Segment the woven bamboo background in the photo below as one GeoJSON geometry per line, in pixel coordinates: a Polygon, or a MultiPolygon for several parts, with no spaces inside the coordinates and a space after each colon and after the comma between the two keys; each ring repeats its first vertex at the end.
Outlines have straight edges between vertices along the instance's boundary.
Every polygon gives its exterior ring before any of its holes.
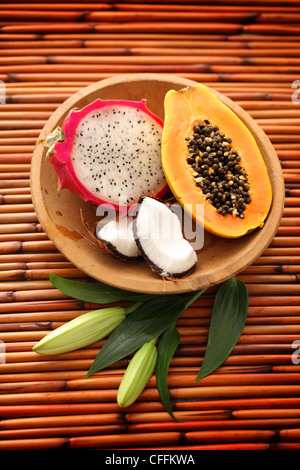
{"type": "Polygon", "coordinates": [[[0,365],[0,449],[99,448],[112,449],[300,449],[300,367],[294,341],[300,340],[300,133],[300,96],[292,85],[300,76],[300,9],[298,0],[217,0],[212,3],[204,0],[127,2],[77,3],[52,1],[39,3],[20,1],[0,4],[0,77],[7,96],[0,106],[0,339],[6,350],[5,358],[0,365]],[[241,338],[228,360],[214,373],[197,383],[193,382],[204,355],[212,303],[209,293],[189,308],[177,322],[182,339],[170,366],[169,385],[174,411],[181,422],[172,421],[161,405],[153,376],[137,402],[125,410],[116,405],[116,392],[126,365],[125,360],[88,379],[83,378],[102,342],[77,352],[45,358],[32,352],[32,346],[50,330],[95,306],[68,298],[52,287],[48,279],[50,271],[64,277],[86,279],[84,275],[58,252],[41,227],[32,206],[29,177],[32,152],[41,128],[54,110],[67,98],[81,88],[103,78],[129,72],[154,72],[171,73],[210,85],[237,102],[253,116],[271,139],[282,165],[286,184],[286,201],[282,222],[274,239],[260,258],[239,276],[247,285],[250,295],[249,315],[241,338]]]}

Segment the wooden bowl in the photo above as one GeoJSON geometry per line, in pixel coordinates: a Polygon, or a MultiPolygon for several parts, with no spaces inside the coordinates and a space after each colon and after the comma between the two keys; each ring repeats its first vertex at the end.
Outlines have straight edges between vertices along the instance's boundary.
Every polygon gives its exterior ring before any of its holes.
{"type": "Polygon", "coordinates": [[[160,74],[130,74],[102,80],[81,90],[69,98],[55,111],[42,130],[33,155],[31,171],[31,187],[33,202],[37,216],[46,233],[58,249],[70,262],[92,278],[123,289],[134,291],[160,294],[165,293],[179,293],[191,291],[214,285],[236,275],[253,262],[267,247],[275,235],[281,219],[284,203],[284,182],[280,164],[275,151],[265,134],[249,115],[231,100],[217,92],[214,93],[235,112],[251,131],[256,140],[267,166],[273,190],[273,203],[264,226],[239,239],[226,239],[204,232],[204,247],[199,251],[196,271],[188,277],[174,281],[166,281],[151,271],[144,259],[137,262],[120,261],[92,242],[82,222],[81,211],[89,225],[94,227],[97,220],[96,207],[81,200],[77,195],[66,189],[62,190],[59,196],[57,189],[57,176],[51,164],[45,160],[46,150],[39,141],[61,124],[70,110],[75,107],[81,108],[97,98],[139,100],[146,98],[150,110],[163,119],[164,115],[163,106],[164,96],[169,89],[180,89],[186,86],[194,86],[196,82],[170,75],[160,74]]]}

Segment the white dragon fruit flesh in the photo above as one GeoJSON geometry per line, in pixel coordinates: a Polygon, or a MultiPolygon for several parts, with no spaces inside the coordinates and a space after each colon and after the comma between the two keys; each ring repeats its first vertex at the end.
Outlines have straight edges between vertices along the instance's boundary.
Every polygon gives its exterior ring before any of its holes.
{"type": "Polygon", "coordinates": [[[163,122],[149,110],[144,99],[139,102],[124,100],[102,100],[98,99],[83,108],[71,110],[62,125],[64,140],[61,138],[52,145],[49,153],[51,162],[58,175],[59,189],[67,188],[76,193],[84,200],[98,205],[103,204],[110,204],[117,210],[129,210],[132,205],[136,204],[141,195],[149,195],[159,198],[168,190],[161,163],[161,141],[163,122]]]}

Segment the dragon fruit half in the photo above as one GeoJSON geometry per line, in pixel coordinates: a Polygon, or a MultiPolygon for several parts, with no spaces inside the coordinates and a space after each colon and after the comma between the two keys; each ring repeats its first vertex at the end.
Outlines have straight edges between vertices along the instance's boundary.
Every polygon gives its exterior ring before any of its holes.
{"type": "Polygon", "coordinates": [[[158,198],[165,194],[168,188],[164,175],[161,162],[161,141],[163,122],[156,116],[148,110],[145,99],[139,102],[124,100],[102,100],[98,99],[80,110],[76,109],[71,110],[58,132],[59,138],[55,141],[52,135],[48,142],[53,140],[49,153],[50,161],[58,174],[59,189],[67,188],[78,194],[83,200],[98,204],[110,204],[117,210],[128,212],[131,206],[137,203],[140,195],[151,195],[158,198]]]}

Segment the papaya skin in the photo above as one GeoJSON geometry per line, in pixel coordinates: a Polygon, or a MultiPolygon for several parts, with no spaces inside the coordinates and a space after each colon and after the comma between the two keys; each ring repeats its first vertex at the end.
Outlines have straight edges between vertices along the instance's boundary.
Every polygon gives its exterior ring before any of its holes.
{"type": "Polygon", "coordinates": [[[164,126],[162,138],[162,164],[167,182],[174,196],[189,214],[208,231],[216,235],[226,238],[237,238],[243,236],[257,228],[262,226],[270,209],[272,201],[272,189],[266,165],[254,138],[250,131],[232,110],[215,96],[210,89],[201,84],[177,91],[171,90],[167,92],[164,103],[165,113],[164,126]],[[245,169],[250,187],[249,191],[251,199],[244,213],[244,218],[236,217],[231,214],[223,215],[217,212],[216,208],[207,201],[205,196],[196,184],[192,174],[193,170],[187,161],[188,155],[188,147],[185,138],[192,135],[194,126],[204,121],[208,120],[212,126],[217,126],[226,136],[232,139],[232,147],[237,150],[241,158],[241,166],[245,169]],[[203,221],[197,212],[197,204],[204,204],[204,216],[203,221]]]}

